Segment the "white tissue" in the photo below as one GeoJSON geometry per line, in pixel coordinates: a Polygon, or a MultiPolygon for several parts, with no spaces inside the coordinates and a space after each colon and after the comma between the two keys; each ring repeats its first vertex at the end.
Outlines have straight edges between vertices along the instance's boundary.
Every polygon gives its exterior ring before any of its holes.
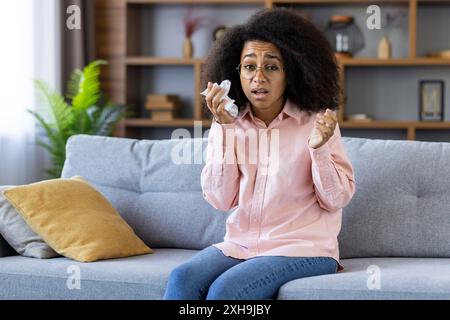
{"type": "MultiPolygon", "coordinates": [[[[225,93],[223,94],[222,98],[224,98],[226,102],[224,109],[234,118],[236,118],[238,114],[238,108],[234,103],[235,100],[231,99],[228,97],[228,93],[230,89],[231,83],[229,80],[223,80],[219,86],[224,89],[225,89],[225,93]]],[[[209,91],[207,87],[201,94],[205,96],[207,95],[209,91]]],[[[215,83],[214,82],[213,86],[217,86],[219,84],[215,83]]]]}

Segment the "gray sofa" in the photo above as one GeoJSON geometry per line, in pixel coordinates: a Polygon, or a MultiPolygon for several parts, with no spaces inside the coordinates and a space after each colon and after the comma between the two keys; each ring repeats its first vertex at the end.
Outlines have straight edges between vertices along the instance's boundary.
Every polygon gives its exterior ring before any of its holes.
{"type": "MultiPolygon", "coordinates": [[[[203,139],[159,140],[137,140],[79,135],[71,138],[67,146],[67,157],[62,176],[82,175],[108,198],[141,239],[154,249],[153,254],[87,263],[80,263],[61,257],[44,260],[13,255],[9,247],[0,238],[0,299],[162,299],[169,272],[206,246],[222,240],[225,230],[225,221],[229,213],[217,211],[203,199],[200,184],[200,175],[203,165],[202,158],[207,141],[203,139]],[[69,286],[71,266],[78,266],[81,278],[80,287],[69,286]]],[[[341,261],[346,270],[337,274],[300,279],[287,283],[280,289],[278,299],[450,299],[450,143],[440,143],[343,138],[347,153],[354,166],[356,181],[356,193],[350,204],[344,209],[342,230],[339,237],[341,261]]]]}

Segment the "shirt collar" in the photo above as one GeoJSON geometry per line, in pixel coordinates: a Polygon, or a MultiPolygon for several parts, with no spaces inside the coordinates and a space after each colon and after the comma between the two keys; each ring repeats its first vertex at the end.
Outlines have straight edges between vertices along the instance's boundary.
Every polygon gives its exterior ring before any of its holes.
{"type": "MultiPolygon", "coordinates": [[[[298,124],[300,124],[302,119],[302,110],[300,110],[288,97],[283,108],[278,116],[281,120],[288,116],[292,117],[296,120],[298,124]]],[[[254,117],[249,102],[247,102],[244,108],[240,113],[241,114],[237,117],[240,119],[244,118],[248,112],[253,121],[254,121],[254,117]]]]}
{"type": "Polygon", "coordinates": [[[281,113],[294,118],[298,122],[296,123],[301,124],[302,119],[303,115],[303,111],[293,102],[289,99],[287,97],[286,102],[284,107],[281,112],[281,113]]]}

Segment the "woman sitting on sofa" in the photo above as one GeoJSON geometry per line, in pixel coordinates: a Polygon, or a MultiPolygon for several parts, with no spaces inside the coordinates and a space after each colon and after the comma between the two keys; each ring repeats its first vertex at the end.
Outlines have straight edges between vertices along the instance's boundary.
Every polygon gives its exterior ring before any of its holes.
{"type": "Polygon", "coordinates": [[[276,298],[278,290],[285,283],[298,278],[331,274],[341,271],[337,238],[341,226],[342,210],[350,201],[355,191],[352,165],[346,157],[335,112],[339,104],[340,90],[338,69],[332,50],[323,35],[309,22],[289,8],[262,9],[249,19],[246,24],[232,27],[215,43],[208,56],[201,79],[208,90],[205,101],[214,118],[209,134],[206,164],[202,171],[201,182],[204,198],[217,209],[225,211],[237,207],[227,219],[225,240],[201,251],[188,261],[171,272],[164,299],[263,299],[276,298]],[[236,119],[225,109],[224,90],[216,84],[225,79],[232,81],[229,95],[240,108],[236,119]]]}

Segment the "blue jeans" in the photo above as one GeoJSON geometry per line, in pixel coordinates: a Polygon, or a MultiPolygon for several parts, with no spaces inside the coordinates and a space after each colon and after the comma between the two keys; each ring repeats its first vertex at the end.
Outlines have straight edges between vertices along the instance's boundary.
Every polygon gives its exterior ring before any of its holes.
{"type": "Polygon", "coordinates": [[[284,284],[292,280],[306,277],[337,273],[337,261],[330,257],[300,257],[266,256],[257,257],[244,260],[225,256],[221,251],[213,246],[211,246],[202,250],[185,263],[174,269],[170,274],[165,294],[163,299],[178,300],[252,300],[273,299],[277,297],[278,289],[284,284]]]}

